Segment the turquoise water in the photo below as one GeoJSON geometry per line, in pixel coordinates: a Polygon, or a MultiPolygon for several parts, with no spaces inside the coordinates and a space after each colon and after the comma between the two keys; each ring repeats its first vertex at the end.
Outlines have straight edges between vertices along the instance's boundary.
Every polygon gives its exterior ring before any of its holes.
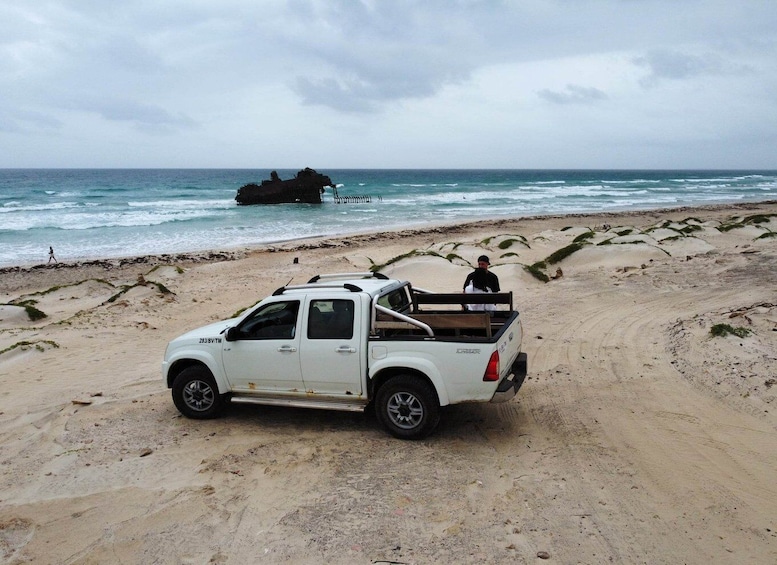
{"type": "MultiPolygon", "coordinates": [[[[337,183],[340,196],[371,196],[370,203],[335,204],[328,188],[322,205],[237,206],[234,199],[239,186],[269,178],[270,170],[223,169],[150,170],[0,169],[0,266],[36,264],[48,260],[48,246],[52,245],[61,261],[208,250],[221,250],[322,235],[336,235],[473,219],[640,209],[777,199],[777,171],[471,170],[354,170],[318,169],[337,183]]],[[[292,178],[297,170],[277,170],[282,179],[292,178]]]]}

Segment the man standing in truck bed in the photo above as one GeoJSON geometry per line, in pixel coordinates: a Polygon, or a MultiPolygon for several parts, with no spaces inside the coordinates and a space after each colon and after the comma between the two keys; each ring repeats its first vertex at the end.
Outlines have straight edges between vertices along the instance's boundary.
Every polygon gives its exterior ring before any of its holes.
{"type": "Polygon", "coordinates": [[[464,288],[465,290],[470,283],[473,283],[473,278],[476,280],[485,279],[487,288],[479,288],[479,290],[486,292],[500,292],[499,280],[496,274],[488,270],[490,263],[488,256],[482,254],[478,259],[478,267],[468,275],[464,283],[464,288]],[[475,276],[479,273],[485,272],[485,275],[475,276]]]}

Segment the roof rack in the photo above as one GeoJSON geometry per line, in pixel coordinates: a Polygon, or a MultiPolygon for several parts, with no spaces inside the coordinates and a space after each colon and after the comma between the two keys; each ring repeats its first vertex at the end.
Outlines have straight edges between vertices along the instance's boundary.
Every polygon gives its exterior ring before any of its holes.
{"type": "Polygon", "coordinates": [[[342,273],[322,274],[316,275],[309,280],[307,284],[313,284],[323,280],[351,279],[358,278],[374,278],[383,280],[387,280],[390,278],[380,272],[354,272],[352,273],[342,273]]]}
{"type": "Polygon", "coordinates": [[[344,273],[322,274],[314,276],[305,284],[280,287],[273,292],[273,296],[281,295],[287,290],[318,289],[344,289],[353,292],[362,292],[363,288],[351,282],[335,282],[339,280],[369,279],[390,280],[386,275],[376,272],[358,272],[354,273],[344,273]]]}
{"type": "Polygon", "coordinates": [[[356,285],[349,283],[338,284],[335,283],[331,284],[315,284],[315,287],[311,284],[296,285],[281,287],[275,290],[272,295],[277,296],[282,294],[288,290],[295,290],[315,288],[316,289],[324,289],[328,288],[335,289],[344,289],[353,292],[363,292],[362,288],[356,285]]]}

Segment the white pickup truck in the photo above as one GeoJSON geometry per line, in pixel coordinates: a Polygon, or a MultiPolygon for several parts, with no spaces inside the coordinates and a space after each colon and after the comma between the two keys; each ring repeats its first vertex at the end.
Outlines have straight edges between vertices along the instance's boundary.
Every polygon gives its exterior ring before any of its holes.
{"type": "Polygon", "coordinates": [[[314,276],[307,284],[282,287],[237,318],[211,324],[182,335],[169,343],[162,366],[163,378],[179,411],[187,417],[203,419],[217,416],[227,402],[360,411],[373,404],[379,420],[392,435],[406,439],[422,438],[432,432],[439,422],[442,406],[467,402],[504,402],[513,398],[527,376],[527,355],[521,352],[522,328],[519,313],[513,309],[511,293],[474,294],[434,293],[415,288],[408,282],[390,279],[376,272],[314,276]],[[484,303],[496,305],[489,311],[472,311],[467,308],[483,308],[484,303]]]}

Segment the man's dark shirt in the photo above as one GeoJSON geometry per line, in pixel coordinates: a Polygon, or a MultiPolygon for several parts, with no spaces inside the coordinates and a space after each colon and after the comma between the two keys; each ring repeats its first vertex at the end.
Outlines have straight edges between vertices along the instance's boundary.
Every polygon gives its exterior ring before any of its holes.
{"type": "MultiPolygon", "coordinates": [[[[487,278],[487,285],[489,289],[493,292],[500,292],[500,289],[498,277],[491,271],[486,271],[485,274],[487,278]]],[[[464,283],[464,288],[466,288],[469,284],[477,271],[472,271],[467,277],[464,283]]]]}

